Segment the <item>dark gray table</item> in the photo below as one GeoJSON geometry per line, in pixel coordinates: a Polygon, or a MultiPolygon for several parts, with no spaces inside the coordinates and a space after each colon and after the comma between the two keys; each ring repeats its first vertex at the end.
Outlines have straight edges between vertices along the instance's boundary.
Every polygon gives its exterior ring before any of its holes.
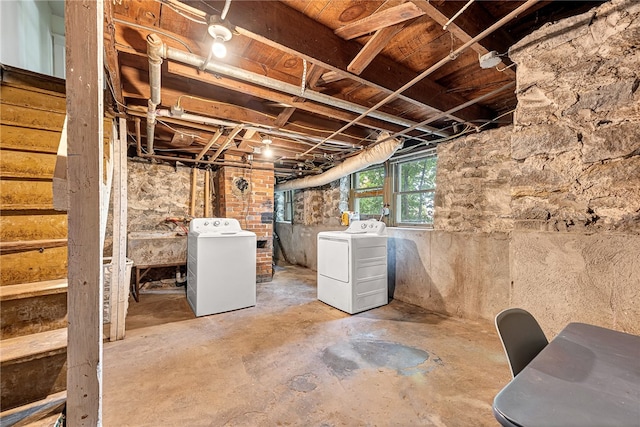
{"type": "Polygon", "coordinates": [[[504,426],[581,426],[640,427],[640,337],[587,324],[572,323],[567,326],[495,397],[493,407],[494,415],[504,426]]]}

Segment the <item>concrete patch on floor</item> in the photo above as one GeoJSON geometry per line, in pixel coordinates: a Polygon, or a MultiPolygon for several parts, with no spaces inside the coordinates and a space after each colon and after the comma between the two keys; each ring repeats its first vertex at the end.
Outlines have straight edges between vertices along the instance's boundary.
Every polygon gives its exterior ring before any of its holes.
{"type": "Polygon", "coordinates": [[[340,342],[324,349],[322,353],[322,359],[325,365],[338,377],[345,377],[358,369],[391,369],[396,370],[398,374],[406,376],[417,374],[426,374],[442,364],[440,357],[430,355],[427,351],[397,343],[382,340],[356,339],[345,342],[340,342]]]}

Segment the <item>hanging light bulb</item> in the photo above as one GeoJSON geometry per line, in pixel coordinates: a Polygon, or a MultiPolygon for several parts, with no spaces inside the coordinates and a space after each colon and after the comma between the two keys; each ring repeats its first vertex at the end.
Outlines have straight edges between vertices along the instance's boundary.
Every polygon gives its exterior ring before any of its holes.
{"type": "Polygon", "coordinates": [[[213,55],[219,58],[225,58],[227,51],[225,42],[230,40],[232,36],[231,30],[227,27],[225,22],[217,15],[212,15],[209,19],[209,24],[207,28],[208,33],[214,40],[211,48],[213,55]]]}
{"type": "Polygon", "coordinates": [[[215,57],[219,58],[223,58],[227,55],[227,50],[222,37],[216,37],[212,45],[212,52],[215,57]]]}
{"type": "Polygon", "coordinates": [[[270,146],[272,142],[271,138],[269,136],[265,136],[264,138],[263,136],[262,143],[263,143],[265,147],[263,152],[266,157],[271,157],[272,155],[273,154],[271,149],[270,146]]]}

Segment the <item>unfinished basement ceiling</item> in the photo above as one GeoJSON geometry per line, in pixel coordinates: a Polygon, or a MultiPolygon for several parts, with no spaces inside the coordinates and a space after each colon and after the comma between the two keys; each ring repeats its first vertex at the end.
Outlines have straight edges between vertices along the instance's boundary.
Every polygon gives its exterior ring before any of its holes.
{"type": "Polygon", "coordinates": [[[234,1],[121,0],[105,2],[105,63],[112,98],[105,101],[111,110],[126,115],[132,154],[153,157],[161,161],[179,161],[200,166],[229,164],[250,166],[251,161],[273,161],[278,181],[322,172],[381,140],[378,136],[382,130],[405,140],[403,153],[429,147],[460,134],[511,123],[515,105],[515,68],[506,54],[513,43],[543,24],[586,11],[603,2],[494,1],[392,0],[334,1],[330,0],[234,1]],[[207,30],[212,18],[229,31],[232,37],[224,43],[228,54],[220,59],[210,54],[213,41],[207,30]],[[489,29],[494,31],[475,42],[474,38],[489,29]]]}

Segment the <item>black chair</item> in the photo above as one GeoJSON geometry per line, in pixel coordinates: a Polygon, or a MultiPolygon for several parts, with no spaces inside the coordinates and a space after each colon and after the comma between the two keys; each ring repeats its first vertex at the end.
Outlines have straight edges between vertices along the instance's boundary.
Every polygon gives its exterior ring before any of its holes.
{"type": "Polygon", "coordinates": [[[511,369],[512,376],[515,377],[548,343],[546,336],[533,316],[525,310],[518,308],[511,308],[502,311],[495,317],[495,324],[511,369]]]}

